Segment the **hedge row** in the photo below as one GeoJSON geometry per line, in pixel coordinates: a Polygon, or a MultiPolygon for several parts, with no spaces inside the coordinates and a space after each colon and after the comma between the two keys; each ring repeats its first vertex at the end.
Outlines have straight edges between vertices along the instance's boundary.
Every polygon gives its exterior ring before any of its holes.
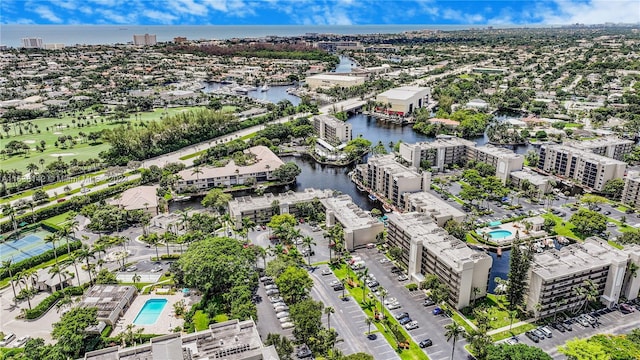
{"type": "Polygon", "coordinates": [[[56,291],[46,298],[39,303],[35,308],[25,311],[25,319],[37,319],[49,310],[58,300],[63,298],[66,295],[75,296],[79,296],[83,294],[86,286],[72,286],[68,287],[63,290],[56,291]]]}
{"type": "MultiPolygon", "coordinates": [[[[0,279],[3,280],[9,277],[9,269],[10,269],[12,275],[16,275],[20,271],[34,267],[43,263],[51,260],[55,258],[54,250],[52,249],[38,255],[28,258],[24,260],[11,265],[8,269],[4,267],[0,269],[0,279]]],[[[80,240],[69,242],[69,246],[72,251],[76,250],[80,248],[82,244],[80,240]]],[[[61,251],[56,250],[61,253],[66,250],[66,244],[58,247],[61,251]]]]}
{"type": "MultiPolygon", "coordinates": [[[[63,202],[54,204],[47,207],[35,210],[33,216],[29,213],[16,217],[15,219],[17,223],[25,222],[29,223],[34,222],[38,222],[71,210],[78,211],[85,205],[98,202],[130,188],[140,185],[142,180],[136,179],[130,181],[124,182],[117,185],[83,195],[72,197],[63,202]]],[[[0,223],[0,232],[5,233],[13,230],[13,225],[10,220],[0,223]]]]}

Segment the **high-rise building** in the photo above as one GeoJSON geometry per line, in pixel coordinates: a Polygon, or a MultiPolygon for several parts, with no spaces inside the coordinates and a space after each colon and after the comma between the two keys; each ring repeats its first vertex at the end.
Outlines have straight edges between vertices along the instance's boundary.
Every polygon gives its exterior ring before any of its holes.
{"type": "Polygon", "coordinates": [[[625,155],[631,153],[635,144],[632,140],[621,139],[616,137],[607,137],[590,140],[582,141],[570,140],[572,141],[566,141],[562,144],[584,150],[600,155],[622,161],[625,155]]]}
{"type": "Polygon", "coordinates": [[[351,124],[340,120],[332,116],[326,115],[317,115],[313,117],[313,124],[315,131],[321,139],[325,140],[331,144],[335,145],[352,140],[352,128],[351,124]]]}
{"type": "Polygon", "coordinates": [[[636,171],[629,171],[625,178],[625,183],[622,194],[621,199],[622,202],[633,207],[638,208],[640,207],[640,172],[636,171]]]}
{"type": "Polygon", "coordinates": [[[23,48],[32,49],[39,49],[43,48],[43,43],[42,38],[22,38],[22,44],[23,48]]]}
{"type": "Polygon", "coordinates": [[[133,39],[134,45],[143,46],[152,46],[157,44],[156,38],[156,34],[146,34],[142,35],[136,34],[137,35],[133,35],[133,39]]]}

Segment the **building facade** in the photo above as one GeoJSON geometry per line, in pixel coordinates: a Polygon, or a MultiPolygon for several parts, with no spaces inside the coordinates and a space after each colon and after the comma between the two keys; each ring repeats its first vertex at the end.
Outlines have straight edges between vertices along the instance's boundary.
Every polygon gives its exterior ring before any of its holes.
{"type": "Polygon", "coordinates": [[[377,103],[382,104],[377,110],[378,111],[393,115],[405,116],[411,114],[416,110],[427,106],[429,101],[430,89],[425,87],[405,86],[388,90],[377,95],[376,100],[377,103]]]}
{"type": "Polygon", "coordinates": [[[316,133],[320,138],[325,140],[331,144],[335,145],[352,140],[352,125],[346,122],[329,115],[317,115],[312,117],[312,122],[316,133]]]}
{"type": "Polygon", "coordinates": [[[473,160],[491,165],[496,169],[495,176],[501,180],[505,185],[507,182],[511,172],[522,170],[524,163],[524,157],[521,155],[507,149],[490,145],[474,147],[467,147],[467,161],[473,160]]]}
{"type": "Polygon", "coordinates": [[[32,37],[34,38],[23,38],[21,39],[22,45],[23,48],[32,49],[42,49],[43,47],[43,42],[42,38],[38,38],[32,37]]]}
{"type": "Polygon", "coordinates": [[[309,76],[305,79],[306,86],[307,84],[312,91],[318,88],[331,88],[336,86],[343,87],[351,87],[364,84],[366,78],[362,76],[334,75],[336,74],[319,74],[315,75],[309,76]]]}
{"type": "Polygon", "coordinates": [[[519,189],[524,190],[525,184],[527,183],[535,189],[534,193],[531,194],[536,197],[540,198],[544,195],[552,191],[551,183],[549,177],[539,174],[533,172],[527,169],[528,170],[524,170],[511,172],[510,177],[510,182],[515,188],[519,189]]]}
{"type": "Polygon", "coordinates": [[[626,170],[626,163],[587,151],[563,145],[542,145],[540,149],[539,156],[538,168],[547,173],[555,175],[562,178],[573,179],[581,186],[598,191],[602,190],[607,181],[618,178],[623,178],[626,170]]]}
{"type": "Polygon", "coordinates": [[[582,141],[574,141],[576,140],[562,142],[565,145],[579,149],[589,151],[596,154],[622,161],[624,160],[625,155],[631,153],[634,147],[634,141],[615,137],[607,137],[590,140],[582,141]]]}
{"type": "Polygon", "coordinates": [[[454,220],[461,223],[466,217],[466,213],[458,209],[442,199],[441,197],[425,190],[425,191],[404,194],[405,202],[404,210],[408,212],[413,212],[424,213],[430,216],[435,221],[438,226],[443,227],[450,220],[454,220]]]}
{"type": "Polygon", "coordinates": [[[383,197],[394,205],[404,209],[405,201],[404,194],[426,190],[430,188],[430,172],[424,172],[420,173],[414,168],[409,168],[399,163],[395,160],[394,155],[377,155],[369,157],[367,164],[361,164],[356,167],[355,174],[356,179],[377,194],[383,197]]]}
{"type": "Polygon", "coordinates": [[[625,183],[621,197],[621,201],[626,204],[632,206],[636,208],[640,208],[640,172],[636,171],[629,171],[624,179],[625,183]]]}
{"type": "Polygon", "coordinates": [[[529,274],[529,284],[526,297],[526,309],[535,312],[538,317],[545,317],[550,316],[557,312],[576,309],[584,304],[585,298],[578,295],[577,289],[587,286],[585,282],[591,282],[597,290],[599,298],[603,303],[609,306],[617,303],[621,295],[628,257],[626,253],[607,244],[606,240],[593,237],[587,239],[582,243],[572,244],[564,247],[559,250],[553,249],[534,255],[529,274]]]}
{"type": "Polygon", "coordinates": [[[349,251],[364,247],[368,244],[377,242],[377,236],[384,231],[384,224],[356,205],[348,195],[341,195],[334,197],[330,197],[320,200],[326,210],[326,226],[331,227],[338,223],[341,224],[344,230],[344,240],[346,249],[349,251]]]}
{"type": "Polygon", "coordinates": [[[157,44],[156,38],[156,34],[135,34],[137,35],[133,35],[133,41],[134,45],[139,46],[152,46],[157,44]]]}
{"type": "Polygon", "coordinates": [[[423,281],[424,275],[431,274],[436,275],[442,283],[448,285],[450,292],[449,303],[457,309],[467,306],[475,299],[486,295],[492,261],[492,257],[483,252],[469,248],[465,243],[451,236],[443,229],[439,227],[429,215],[422,213],[410,212],[402,214],[392,213],[388,215],[387,244],[402,249],[400,260],[408,269],[409,276],[416,281],[423,281]]]}

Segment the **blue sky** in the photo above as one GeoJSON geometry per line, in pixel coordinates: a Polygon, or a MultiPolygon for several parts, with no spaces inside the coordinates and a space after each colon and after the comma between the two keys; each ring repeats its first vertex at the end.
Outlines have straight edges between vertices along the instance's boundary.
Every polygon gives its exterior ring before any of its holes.
{"type": "Polygon", "coordinates": [[[377,24],[457,24],[498,25],[548,24],[552,25],[579,23],[592,24],[608,22],[640,23],[640,0],[510,0],[484,1],[470,0],[462,1],[422,0],[0,0],[0,24],[86,24],[175,25],[362,25],[377,24]]]}

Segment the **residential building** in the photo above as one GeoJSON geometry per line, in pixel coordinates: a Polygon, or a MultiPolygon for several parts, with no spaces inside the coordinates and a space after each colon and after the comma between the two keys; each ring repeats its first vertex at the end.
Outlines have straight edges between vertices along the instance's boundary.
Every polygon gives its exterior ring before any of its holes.
{"type": "Polygon", "coordinates": [[[475,299],[486,295],[492,261],[492,257],[481,251],[471,249],[463,242],[450,235],[443,229],[428,215],[424,213],[411,212],[402,214],[394,213],[388,214],[387,243],[391,246],[398,247],[402,250],[400,260],[408,269],[409,276],[416,281],[423,281],[424,275],[431,274],[436,275],[442,283],[448,285],[450,292],[449,303],[457,309],[467,306],[475,299]]]}
{"type": "Polygon", "coordinates": [[[317,115],[312,118],[315,131],[321,139],[325,140],[330,144],[336,145],[352,140],[352,125],[346,122],[329,115],[317,115]]]}
{"type": "Polygon", "coordinates": [[[584,296],[577,296],[577,289],[585,286],[586,281],[592,282],[597,290],[599,298],[605,305],[610,306],[617,303],[622,293],[623,282],[627,264],[628,255],[623,251],[610,246],[605,240],[595,237],[589,237],[582,243],[577,243],[566,246],[559,250],[553,249],[534,254],[529,273],[529,283],[526,298],[526,309],[535,312],[538,317],[546,317],[558,312],[577,308],[584,303],[584,296]]]}
{"type": "Polygon", "coordinates": [[[359,76],[339,75],[335,74],[317,74],[305,78],[305,82],[309,87],[312,91],[318,88],[331,88],[336,86],[343,87],[351,87],[364,84],[365,80],[365,77],[359,76]]]}
{"type": "Polygon", "coordinates": [[[430,216],[435,221],[438,226],[443,227],[447,221],[452,220],[459,222],[465,221],[466,213],[453,206],[438,195],[432,193],[425,189],[425,191],[404,194],[405,211],[410,212],[415,212],[424,213],[430,216]]]}
{"type": "Polygon", "coordinates": [[[427,106],[429,101],[430,89],[425,87],[407,86],[400,87],[388,90],[377,95],[376,102],[383,105],[378,105],[377,111],[384,112],[388,114],[404,116],[411,114],[416,110],[427,106]]]}
{"type": "Polygon", "coordinates": [[[623,161],[625,155],[631,153],[635,145],[634,141],[615,137],[604,137],[591,140],[580,141],[574,140],[568,141],[564,141],[563,144],[569,146],[579,149],[590,151],[595,154],[604,156],[618,160],[623,161]]]}
{"type": "Polygon", "coordinates": [[[127,189],[116,198],[112,199],[109,203],[120,208],[128,211],[135,210],[141,210],[152,216],[158,215],[159,211],[159,205],[157,193],[158,186],[139,186],[129,189],[127,189]]]}
{"type": "Polygon", "coordinates": [[[141,46],[152,46],[157,44],[156,38],[156,34],[146,34],[142,35],[139,34],[133,35],[133,41],[134,45],[141,46]]]}
{"type": "Polygon", "coordinates": [[[43,43],[42,38],[38,38],[33,37],[29,38],[23,38],[21,39],[23,48],[32,49],[39,49],[43,48],[43,43]]]}
{"type": "Polygon", "coordinates": [[[423,191],[429,189],[430,185],[430,173],[425,171],[421,173],[415,168],[409,168],[401,164],[396,161],[394,155],[374,155],[369,158],[366,164],[361,164],[356,167],[355,172],[355,178],[378,195],[389,201],[394,205],[403,208],[405,207],[405,199],[402,194],[413,192],[423,191]]]}
{"type": "Polygon", "coordinates": [[[625,183],[621,197],[621,201],[626,204],[632,206],[636,208],[640,208],[640,172],[636,171],[629,171],[626,175],[625,179],[625,183]]]}
{"type": "Polygon", "coordinates": [[[631,300],[638,298],[640,289],[640,277],[638,273],[640,264],[640,245],[636,244],[624,246],[624,251],[628,254],[629,258],[622,293],[622,297],[631,300]]]}
{"type": "Polygon", "coordinates": [[[204,166],[199,168],[182,170],[178,173],[179,177],[176,187],[177,191],[181,192],[190,187],[195,187],[196,190],[201,191],[214,187],[225,187],[244,184],[246,180],[250,178],[255,179],[257,183],[274,180],[273,172],[285,163],[268,148],[264,146],[256,146],[243,151],[247,154],[253,154],[254,163],[246,166],[238,166],[232,159],[224,167],[216,167],[204,166]]]}
{"type": "Polygon", "coordinates": [[[370,243],[376,243],[378,234],[384,232],[384,224],[376,218],[372,217],[370,213],[363,210],[356,205],[348,195],[341,195],[334,197],[330,197],[320,200],[326,210],[326,227],[334,226],[337,222],[341,224],[344,230],[344,239],[346,250],[351,251],[363,247],[370,243]]]}
{"type": "Polygon", "coordinates": [[[511,172],[510,179],[511,184],[517,189],[524,190],[525,184],[529,183],[529,192],[537,198],[541,198],[545,194],[551,192],[553,188],[549,178],[550,177],[535,173],[527,169],[511,172]]]}
{"type": "Polygon", "coordinates": [[[495,176],[501,180],[505,185],[511,172],[522,170],[524,163],[524,157],[521,155],[507,149],[490,145],[484,145],[486,146],[471,147],[467,147],[467,161],[473,160],[491,165],[496,169],[495,176]]]}
{"type": "Polygon", "coordinates": [[[97,307],[97,320],[111,326],[115,325],[117,321],[131,305],[137,293],[137,289],[133,286],[109,285],[93,285],[85,294],[79,306],[88,307],[97,307]]]}
{"type": "Polygon", "coordinates": [[[58,50],[66,48],[64,43],[46,43],[48,44],[44,44],[44,48],[48,50],[58,50]]]}
{"type": "Polygon", "coordinates": [[[151,338],[150,343],[126,348],[115,346],[86,353],[83,359],[102,360],[136,360],[140,359],[153,360],[164,360],[168,359],[177,360],[204,359],[251,360],[280,360],[274,346],[264,346],[259,335],[256,325],[253,320],[240,321],[236,319],[210,325],[208,329],[192,333],[175,333],[151,338]]]}
{"type": "Polygon", "coordinates": [[[301,204],[311,203],[315,201],[333,196],[333,190],[326,189],[326,190],[306,189],[301,192],[296,192],[290,191],[285,193],[277,194],[267,193],[262,196],[253,197],[249,196],[235,198],[228,203],[228,207],[231,220],[234,222],[236,229],[242,228],[242,219],[247,218],[257,224],[264,224],[270,221],[271,217],[278,214],[292,214],[296,217],[299,213],[298,206],[301,204]]]}
{"type": "Polygon", "coordinates": [[[462,165],[467,161],[467,147],[472,147],[476,144],[464,139],[452,136],[442,135],[432,142],[421,142],[412,144],[404,142],[400,144],[399,152],[402,159],[407,162],[412,166],[418,168],[428,168],[442,172],[446,168],[455,164],[462,165]]]}
{"type": "Polygon", "coordinates": [[[185,43],[187,42],[187,38],[183,36],[178,36],[173,38],[173,42],[178,44],[185,43]]]}
{"type": "Polygon", "coordinates": [[[547,173],[555,175],[562,178],[573,179],[581,186],[598,191],[601,191],[608,180],[619,178],[623,178],[626,167],[626,163],[587,151],[563,145],[542,145],[540,149],[539,156],[538,168],[547,173]]]}

